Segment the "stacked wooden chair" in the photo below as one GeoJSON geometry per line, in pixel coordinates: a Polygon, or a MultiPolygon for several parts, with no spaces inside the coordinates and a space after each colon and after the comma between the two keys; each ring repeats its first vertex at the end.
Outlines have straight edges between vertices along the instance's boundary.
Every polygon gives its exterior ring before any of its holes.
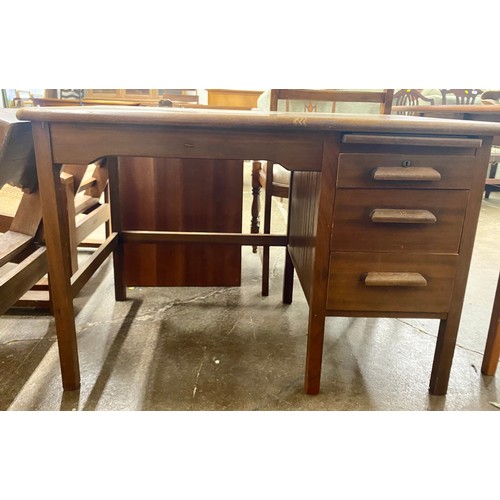
{"type": "Polygon", "coordinates": [[[42,218],[40,200],[37,190],[37,184],[34,149],[30,123],[17,121],[12,110],[0,110],[0,187],[9,182],[24,190],[18,207],[7,231],[0,234],[0,315],[12,306],[47,273],[47,265],[45,247],[40,244],[40,234],[42,218]]]}
{"type": "MultiPolygon", "coordinates": [[[[41,203],[37,187],[36,165],[31,127],[31,123],[17,120],[13,109],[0,109],[0,189],[8,183],[19,190],[19,202],[12,214],[0,217],[1,226],[0,239],[0,314],[5,313],[11,306],[50,308],[50,299],[46,257],[43,235],[41,203]]],[[[68,221],[70,236],[70,256],[73,273],[78,270],[78,248],[83,246],[96,247],[100,244],[99,239],[89,241],[87,237],[103,224],[109,224],[110,218],[109,204],[106,199],[102,202],[107,185],[108,175],[105,159],[90,165],[64,165],[61,175],[61,183],[68,207],[68,221]]],[[[0,191],[0,198],[4,189],[0,191]]]]}

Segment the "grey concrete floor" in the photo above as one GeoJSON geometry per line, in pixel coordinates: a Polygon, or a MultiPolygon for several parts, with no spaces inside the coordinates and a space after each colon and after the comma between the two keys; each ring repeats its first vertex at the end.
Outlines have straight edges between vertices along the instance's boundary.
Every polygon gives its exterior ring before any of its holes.
{"type": "MultiPolygon", "coordinates": [[[[389,410],[498,410],[492,403],[500,401],[498,377],[482,377],[480,370],[500,261],[500,193],[493,193],[488,201],[483,201],[478,232],[447,396],[430,396],[428,388],[438,324],[438,320],[358,318],[327,318],[321,391],[317,396],[304,395],[303,384],[308,308],[299,284],[296,279],[293,305],[281,304],[283,250],[273,248],[270,296],[260,296],[261,255],[242,248],[242,286],[235,288],[137,288],[128,290],[128,301],[114,301],[112,266],[109,259],[75,300],[82,385],[80,391],[62,392],[54,322],[50,315],[27,310],[10,312],[0,318],[0,410],[389,410]]],[[[248,214],[250,190],[246,181],[244,209],[248,214]]],[[[272,217],[279,219],[282,213],[278,204],[272,217]]]]}

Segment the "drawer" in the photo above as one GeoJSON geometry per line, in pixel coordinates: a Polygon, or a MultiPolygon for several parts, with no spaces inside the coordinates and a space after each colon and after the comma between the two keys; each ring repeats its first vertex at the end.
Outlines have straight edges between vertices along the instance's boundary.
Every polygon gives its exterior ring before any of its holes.
{"type": "Polygon", "coordinates": [[[372,189],[339,189],[336,194],[331,245],[331,250],[338,251],[416,252],[443,253],[458,253],[468,198],[468,191],[456,190],[394,190],[372,189]]]}
{"type": "Polygon", "coordinates": [[[458,258],[457,255],[372,253],[362,252],[333,252],[330,257],[327,303],[327,311],[351,311],[445,313],[449,308],[458,258]]]}
{"type": "Polygon", "coordinates": [[[341,153],[339,158],[338,187],[389,188],[447,189],[470,189],[473,173],[474,157],[460,156],[439,156],[387,154],[341,153]]]}

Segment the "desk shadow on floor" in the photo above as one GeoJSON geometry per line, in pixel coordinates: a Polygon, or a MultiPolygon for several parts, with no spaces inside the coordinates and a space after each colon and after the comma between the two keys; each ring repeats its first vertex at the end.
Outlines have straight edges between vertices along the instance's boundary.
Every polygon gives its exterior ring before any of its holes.
{"type": "MultiPolygon", "coordinates": [[[[34,338],[20,338],[9,340],[8,339],[0,345],[0,411],[7,410],[30,379],[56,341],[55,327],[52,318],[47,318],[48,323],[45,333],[40,336],[39,334],[34,338]]],[[[19,310],[10,316],[14,316],[19,317],[23,315],[19,310]]],[[[18,321],[23,321],[20,317],[18,321]]]]}
{"type": "MultiPolygon", "coordinates": [[[[131,304],[130,309],[123,319],[120,327],[114,338],[103,362],[102,367],[88,396],[82,410],[91,411],[96,410],[100,400],[108,383],[121,352],[123,345],[126,340],[132,325],[142,304],[142,300],[130,299],[131,304]]],[[[62,394],[60,408],[62,410],[72,410],[78,407],[79,402],[81,398],[81,391],[67,391],[62,394]]],[[[88,375],[81,373],[82,379],[88,375]]]]}

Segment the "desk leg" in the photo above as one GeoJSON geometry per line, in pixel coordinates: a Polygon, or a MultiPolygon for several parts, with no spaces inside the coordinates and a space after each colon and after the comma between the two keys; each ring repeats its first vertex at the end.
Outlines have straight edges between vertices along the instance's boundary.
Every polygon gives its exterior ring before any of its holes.
{"type": "Polygon", "coordinates": [[[499,277],[494,302],[493,308],[484,355],[481,370],[483,374],[492,376],[495,375],[500,355],[500,275],[499,277]]]}
{"type": "Polygon", "coordinates": [[[453,359],[457,336],[460,319],[460,315],[454,318],[450,315],[448,319],[440,321],[436,346],[429,388],[431,394],[436,395],[445,395],[447,391],[450,373],[453,359]]]}
{"type": "MultiPolygon", "coordinates": [[[[111,216],[111,230],[119,235],[122,230],[121,211],[120,207],[119,184],[118,161],[118,157],[108,157],[107,160],[109,179],[109,192],[111,216]]],[[[126,301],[126,287],[124,283],[124,264],[123,243],[119,236],[117,245],[113,253],[114,280],[115,288],[115,301],[126,301]]]]}
{"type": "Polygon", "coordinates": [[[284,274],[283,297],[283,303],[288,304],[292,304],[293,294],[294,266],[287,246],[285,252],[285,263],[284,274]]]}
{"type": "MultiPolygon", "coordinates": [[[[305,393],[312,395],[319,394],[320,384],[327,301],[330,254],[331,227],[332,227],[336,174],[338,154],[336,147],[337,141],[329,140],[324,144],[321,177],[320,176],[318,207],[316,218],[316,233],[312,274],[312,284],[310,285],[309,314],[306,358],[305,393]]],[[[295,213],[300,210],[294,202],[296,198],[291,191],[290,197],[289,212],[290,220],[295,217],[295,213]]],[[[309,180],[314,187],[317,182],[313,176],[309,180]]],[[[295,187],[296,178],[294,173],[291,186],[295,187]]],[[[291,235],[290,224],[288,234],[291,235]]]]}
{"type": "Polygon", "coordinates": [[[56,328],[63,388],[67,390],[77,390],[80,386],[80,377],[73,300],[73,295],[71,287],[71,251],[68,213],[66,203],[65,188],[61,181],[60,176],[61,165],[54,165],[48,124],[33,122],[33,130],[39,186],[41,198],[44,230],[47,252],[50,292],[56,328]]]}
{"type": "Polygon", "coordinates": [[[306,361],[305,388],[305,392],[310,395],[315,395],[319,393],[320,385],[322,362],[323,345],[324,339],[325,314],[314,310],[313,307],[310,307],[309,314],[306,361]]]}

